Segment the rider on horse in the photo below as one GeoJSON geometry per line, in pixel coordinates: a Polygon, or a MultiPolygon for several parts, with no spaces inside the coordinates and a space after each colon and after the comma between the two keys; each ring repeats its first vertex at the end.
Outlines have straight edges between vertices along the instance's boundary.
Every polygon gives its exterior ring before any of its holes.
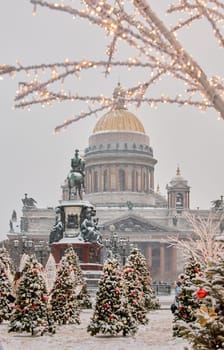
{"type": "Polygon", "coordinates": [[[81,173],[84,178],[85,174],[85,161],[80,157],[79,156],[79,150],[77,149],[75,150],[75,154],[74,158],[71,159],[71,168],[72,168],[70,172],[73,173],[73,172],[77,172],[81,173]]]}
{"type": "Polygon", "coordinates": [[[84,188],[85,167],[85,161],[80,157],[79,156],[79,150],[76,149],[74,158],[71,159],[71,168],[69,176],[67,177],[69,189],[69,199],[71,199],[71,191],[74,186],[76,190],[76,194],[78,192],[80,199],[82,199],[82,191],[84,188]]]}

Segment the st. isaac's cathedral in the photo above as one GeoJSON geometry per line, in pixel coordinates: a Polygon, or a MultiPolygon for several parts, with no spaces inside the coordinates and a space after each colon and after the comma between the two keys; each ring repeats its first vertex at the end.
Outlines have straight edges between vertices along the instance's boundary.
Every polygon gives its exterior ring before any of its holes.
{"type": "MultiPolygon", "coordinates": [[[[169,244],[169,236],[176,235],[185,239],[191,232],[191,228],[187,222],[184,214],[189,213],[207,217],[210,210],[190,210],[190,187],[186,179],[184,179],[178,166],[167,186],[167,197],[162,196],[154,183],[154,172],[157,161],[154,157],[153,149],[149,137],[146,133],[143,125],[137,116],[127,110],[122,99],[122,90],[119,83],[114,92],[114,99],[116,103],[112,109],[98,120],[90,136],[83,157],[85,161],[85,192],[82,199],[88,201],[96,207],[96,212],[100,224],[103,228],[102,232],[103,240],[109,237],[112,231],[117,233],[119,237],[124,237],[137,246],[145,256],[153,279],[159,281],[165,281],[170,282],[176,279],[178,274],[182,272],[183,264],[181,252],[169,244]]],[[[23,215],[21,219],[22,232],[33,239],[40,239],[48,241],[50,231],[55,219],[55,211],[52,207],[45,209],[35,207],[23,207],[23,215]]],[[[62,200],[69,200],[69,195],[67,181],[62,187],[62,200]]],[[[9,240],[15,239],[16,234],[12,229],[8,236],[9,240]]]]}

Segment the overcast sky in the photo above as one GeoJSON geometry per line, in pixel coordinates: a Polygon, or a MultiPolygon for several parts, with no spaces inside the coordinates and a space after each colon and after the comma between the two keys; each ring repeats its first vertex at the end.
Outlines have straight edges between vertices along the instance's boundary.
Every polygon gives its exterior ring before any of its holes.
{"type": "MultiPolygon", "coordinates": [[[[54,135],[53,128],[72,115],[78,114],[83,106],[71,102],[58,104],[50,108],[33,107],[31,111],[12,109],[18,82],[24,80],[24,75],[18,75],[14,80],[7,77],[0,81],[0,110],[1,120],[0,139],[1,165],[0,198],[1,217],[0,226],[0,238],[4,238],[9,229],[9,220],[14,208],[20,216],[22,205],[21,200],[26,192],[37,201],[39,207],[56,206],[61,198],[61,187],[70,169],[70,159],[77,147],[83,152],[88,143],[88,137],[92,131],[96,122],[96,116],[89,117],[74,124],[61,133],[54,135]]],[[[128,108],[137,115],[144,125],[154,151],[154,156],[158,161],[155,171],[155,186],[159,185],[162,194],[166,194],[165,185],[175,176],[177,164],[180,165],[181,173],[191,187],[191,209],[198,207],[202,209],[209,208],[212,200],[220,197],[224,192],[223,186],[224,170],[223,154],[224,140],[224,121],[218,121],[216,112],[210,111],[203,114],[193,108],[161,105],[155,110],[145,105],[137,110],[133,107],[128,108]]],[[[103,57],[105,50],[104,36],[98,36],[99,32],[84,21],[74,20],[71,16],[44,9],[38,9],[37,16],[32,17],[32,7],[28,0],[7,0],[2,3],[0,14],[0,42],[1,48],[0,63],[15,64],[17,59],[23,64],[60,62],[67,58],[74,59],[89,57],[90,53],[96,58],[103,57]]],[[[206,30],[206,26],[202,22],[181,37],[187,50],[195,57],[209,75],[223,73],[224,58],[221,49],[217,49],[210,30],[206,30]]],[[[114,72],[106,80],[101,72],[97,76],[85,74],[80,81],[74,80],[74,89],[83,93],[96,95],[100,93],[110,96],[119,79],[125,89],[143,74],[119,70],[114,72]]],[[[169,24],[171,21],[169,16],[165,16],[165,10],[169,4],[168,0],[152,0],[149,5],[169,24]]],[[[165,82],[160,86],[161,92],[171,91],[177,87],[165,82]]]]}

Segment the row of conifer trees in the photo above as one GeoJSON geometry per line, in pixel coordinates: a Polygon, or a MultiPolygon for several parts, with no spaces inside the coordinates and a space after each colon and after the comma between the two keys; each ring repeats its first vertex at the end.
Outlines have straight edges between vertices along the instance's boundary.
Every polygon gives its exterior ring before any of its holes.
{"type": "MultiPolygon", "coordinates": [[[[34,255],[24,257],[21,266],[20,278],[15,280],[16,273],[13,268],[9,254],[5,248],[0,249],[0,323],[7,320],[10,332],[27,332],[33,335],[42,335],[46,332],[55,333],[57,325],[74,324],[80,324],[80,311],[84,308],[92,308],[93,299],[90,294],[80,266],[78,257],[72,246],[69,246],[57,267],[55,266],[55,276],[49,280],[47,263],[45,268],[40,264],[34,255]]],[[[100,333],[114,335],[120,333],[124,335],[133,334],[137,331],[138,324],[146,324],[148,320],[146,315],[149,310],[159,308],[159,304],[155,297],[155,293],[151,286],[151,278],[144,257],[137,248],[134,248],[129,257],[125,266],[121,267],[118,260],[112,255],[105,261],[94,303],[93,315],[87,328],[91,336],[100,333]]],[[[51,270],[54,270],[54,263],[51,262],[51,270]]]]}

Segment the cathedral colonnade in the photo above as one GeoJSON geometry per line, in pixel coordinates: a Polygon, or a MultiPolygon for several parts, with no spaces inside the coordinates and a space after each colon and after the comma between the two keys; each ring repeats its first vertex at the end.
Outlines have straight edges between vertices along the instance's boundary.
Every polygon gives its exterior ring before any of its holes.
{"type": "Polygon", "coordinates": [[[160,281],[172,283],[177,277],[178,272],[177,271],[177,253],[175,247],[170,247],[167,243],[159,242],[147,242],[138,244],[138,246],[144,253],[147,263],[147,265],[150,271],[151,277],[158,282],[160,281]]]}
{"type": "Polygon", "coordinates": [[[119,191],[142,192],[148,193],[154,186],[154,169],[148,166],[142,165],[139,166],[131,164],[123,164],[106,164],[98,166],[99,165],[92,166],[87,168],[86,173],[86,193],[107,192],[119,191]]]}

